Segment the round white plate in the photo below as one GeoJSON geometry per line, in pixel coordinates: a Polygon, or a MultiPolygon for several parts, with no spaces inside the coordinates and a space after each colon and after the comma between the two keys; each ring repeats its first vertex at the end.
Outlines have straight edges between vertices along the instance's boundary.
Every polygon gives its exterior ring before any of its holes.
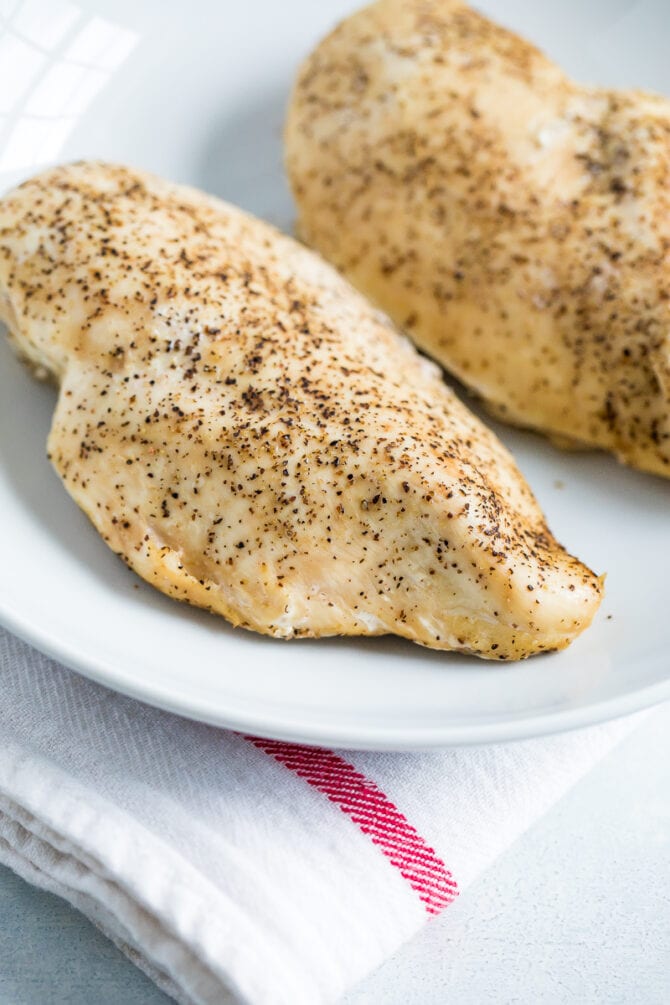
{"type": "MultiPolygon", "coordinates": [[[[496,427],[534,488],[558,538],[596,570],[608,572],[606,599],[593,627],[566,652],[508,666],[432,652],[393,639],[280,642],[231,629],[224,621],[169,600],[142,583],[113,556],[66,493],[45,459],[45,443],[55,393],[33,381],[0,339],[0,620],[11,630],[78,671],[113,688],[178,713],[227,727],[314,743],[394,749],[513,739],[570,728],[632,711],[670,696],[670,660],[666,652],[667,560],[670,555],[670,483],[625,470],[605,456],[560,454],[537,436],[496,427]]],[[[355,4],[338,0],[228,3],[73,3],[68,0],[7,0],[0,5],[0,186],[5,188],[51,161],[94,155],[124,161],[206,188],[289,228],[293,211],[281,168],[281,124],[287,92],[297,62],[315,40],[355,4]]],[[[583,78],[670,90],[664,3],[489,2],[480,5],[525,31],[583,78]]]]}

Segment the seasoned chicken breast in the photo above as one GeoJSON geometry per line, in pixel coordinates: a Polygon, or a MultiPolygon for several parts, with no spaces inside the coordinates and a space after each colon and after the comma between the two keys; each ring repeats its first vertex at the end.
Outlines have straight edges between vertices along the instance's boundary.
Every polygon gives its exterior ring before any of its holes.
{"type": "Polygon", "coordinates": [[[33,366],[55,378],[61,388],[47,449],[66,488],[109,544],[139,575],[169,595],[223,615],[234,624],[280,637],[396,634],[434,648],[469,651],[488,658],[514,659],[565,646],[590,622],[601,598],[601,581],[556,542],[508,453],[441,381],[439,374],[323,260],[267,225],[211,197],[122,167],[91,162],[50,170],[0,200],[0,305],[14,344],[33,366]]]}
{"type": "Polygon", "coordinates": [[[605,447],[631,466],[670,476],[670,101],[650,94],[578,86],[528,43],[455,0],[381,0],[342,23],[308,58],[297,78],[286,129],[287,165],[300,212],[299,232],[412,335],[415,342],[472,388],[495,414],[511,422],[545,431],[557,442],[605,447]]]}

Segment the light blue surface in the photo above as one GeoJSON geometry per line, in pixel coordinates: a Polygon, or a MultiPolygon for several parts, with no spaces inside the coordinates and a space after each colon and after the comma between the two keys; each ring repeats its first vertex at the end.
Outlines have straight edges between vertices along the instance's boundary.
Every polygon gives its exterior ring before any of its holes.
{"type": "Polygon", "coordinates": [[[30,886],[6,868],[0,866],[0,1004],[5,1005],[116,1005],[167,1005],[172,1001],[161,992],[142,974],[97,930],[80,914],[54,895],[40,891],[30,886]]]}
{"type": "MultiPolygon", "coordinates": [[[[348,997],[346,1005],[538,1005],[593,1005],[665,1005],[670,999],[670,705],[652,712],[645,722],[565,797],[449,910],[348,997]]],[[[0,868],[0,1004],[13,1005],[160,1005],[169,1001],[91,925],[57,898],[33,889],[8,871],[0,868]]]]}

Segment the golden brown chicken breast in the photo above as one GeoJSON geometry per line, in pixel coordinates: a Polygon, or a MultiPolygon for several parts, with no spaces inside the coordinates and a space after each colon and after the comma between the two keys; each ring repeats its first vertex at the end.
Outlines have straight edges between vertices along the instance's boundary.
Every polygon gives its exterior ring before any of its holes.
{"type": "Polygon", "coordinates": [[[670,101],[654,95],[578,86],[528,43],[455,0],[381,0],[348,19],[319,45],[300,70],[289,112],[286,135],[287,166],[299,208],[300,233],[408,331],[416,343],[478,393],[494,414],[520,425],[543,430],[556,440],[603,447],[634,467],[670,476],[670,101]]]}
{"type": "Polygon", "coordinates": [[[464,650],[489,658],[514,659],[567,645],[591,620],[601,598],[601,582],[556,542],[509,454],[442,382],[437,372],[323,260],[266,224],[197,191],[121,167],[91,162],[48,171],[0,200],[0,312],[20,353],[61,385],[47,450],[65,486],[108,543],[135,571],[163,592],[223,615],[235,624],[279,637],[396,634],[434,648],[464,650]]]}

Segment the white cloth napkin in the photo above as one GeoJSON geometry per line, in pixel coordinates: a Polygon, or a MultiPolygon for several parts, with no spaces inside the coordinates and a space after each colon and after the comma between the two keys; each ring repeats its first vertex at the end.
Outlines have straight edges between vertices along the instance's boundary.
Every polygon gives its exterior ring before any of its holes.
{"type": "Polygon", "coordinates": [[[162,713],[82,679],[0,629],[0,860],[31,882],[59,894],[89,917],[143,970],[180,1003],[203,1005],[243,1002],[253,1005],[314,1005],[336,1001],[344,991],[378,965],[460,892],[633,726],[638,717],[561,736],[506,745],[411,754],[333,752],[248,738],[162,713]]]}

